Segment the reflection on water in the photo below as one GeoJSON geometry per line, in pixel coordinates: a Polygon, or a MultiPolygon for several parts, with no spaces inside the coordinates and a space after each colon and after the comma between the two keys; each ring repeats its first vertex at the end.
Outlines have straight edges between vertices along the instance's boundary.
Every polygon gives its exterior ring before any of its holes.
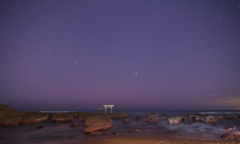
{"type": "Polygon", "coordinates": [[[233,120],[219,119],[219,125],[216,126],[212,124],[206,124],[199,121],[194,123],[182,122],[178,125],[169,125],[167,121],[168,118],[174,116],[182,116],[186,115],[190,113],[199,113],[216,116],[228,114],[235,115],[240,115],[240,111],[118,111],[129,114],[131,122],[128,124],[123,124],[123,119],[113,119],[112,128],[96,133],[92,135],[83,133],[84,127],[80,127],[72,128],[69,126],[73,123],[77,123],[82,124],[85,122],[75,120],[74,122],[54,123],[47,121],[40,123],[30,124],[18,126],[0,126],[0,143],[9,144],[13,144],[17,143],[21,144],[30,143],[34,144],[47,143],[62,143],[60,144],[75,142],[80,142],[88,140],[101,138],[106,137],[114,137],[113,132],[118,132],[118,135],[125,136],[125,135],[142,136],[146,136],[156,138],[167,138],[171,137],[178,138],[201,139],[210,140],[222,140],[220,137],[222,134],[227,133],[221,130],[220,129],[229,125],[233,125],[239,128],[240,126],[240,120],[233,120]],[[151,123],[143,122],[146,116],[151,113],[155,113],[159,115],[166,114],[166,120],[160,120],[155,123],[151,123]],[[139,129],[139,133],[131,133],[127,132],[128,129],[139,129]],[[141,116],[143,120],[139,121],[135,121],[135,116],[141,116]],[[34,129],[38,126],[43,126],[43,129],[34,129]]]}

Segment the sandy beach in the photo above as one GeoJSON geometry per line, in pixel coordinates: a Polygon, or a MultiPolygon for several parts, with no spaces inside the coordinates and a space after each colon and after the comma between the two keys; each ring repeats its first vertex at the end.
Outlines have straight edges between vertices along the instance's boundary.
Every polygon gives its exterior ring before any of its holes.
{"type": "Polygon", "coordinates": [[[176,139],[159,139],[144,137],[133,137],[123,136],[125,137],[120,136],[119,137],[109,138],[101,139],[90,141],[79,143],[73,143],[76,144],[239,144],[240,142],[228,141],[212,141],[200,140],[196,140],[180,139],[182,140],[176,139]]]}

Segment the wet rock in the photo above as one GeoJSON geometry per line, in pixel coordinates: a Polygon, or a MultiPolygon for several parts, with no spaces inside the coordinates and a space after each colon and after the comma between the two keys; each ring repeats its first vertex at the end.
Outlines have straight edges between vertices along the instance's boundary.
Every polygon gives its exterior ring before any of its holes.
{"type": "Polygon", "coordinates": [[[85,126],[88,126],[82,131],[90,133],[95,131],[98,130],[107,129],[113,127],[110,124],[112,123],[112,119],[107,116],[99,116],[95,117],[90,117],[85,120],[85,126]]]}
{"type": "Polygon", "coordinates": [[[130,129],[132,130],[128,130],[128,132],[133,133],[138,133],[139,130],[137,129],[130,129]]]}
{"type": "Polygon", "coordinates": [[[140,116],[136,116],[135,120],[136,118],[136,122],[137,121],[141,120],[141,117],[140,116]]]}
{"type": "Polygon", "coordinates": [[[43,126],[38,126],[36,127],[34,128],[36,129],[43,129],[43,126]]]}
{"type": "Polygon", "coordinates": [[[146,117],[148,118],[143,121],[146,122],[156,122],[158,120],[163,120],[166,118],[164,116],[160,116],[154,113],[150,114],[146,117]]]}
{"type": "Polygon", "coordinates": [[[113,132],[112,135],[118,135],[118,132],[113,132]]]}
{"type": "Polygon", "coordinates": [[[179,124],[182,119],[182,117],[171,117],[168,119],[168,123],[174,125],[175,125],[179,124]]]}
{"type": "Polygon", "coordinates": [[[202,120],[203,122],[208,123],[218,123],[218,119],[217,119],[212,116],[207,116],[208,117],[204,117],[202,120]]]}
{"type": "Polygon", "coordinates": [[[237,129],[237,127],[233,126],[228,126],[226,127],[221,129],[221,130],[226,131],[231,131],[237,129]]]}
{"type": "Polygon", "coordinates": [[[225,134],[224,133],[221,137],[227,140],[233,140],[240,141],[240,131],[236,131],[229,133],[225,134]]]}
{"type": "Polygon", "coordinates": [[[164,116],[160,116],[154,113],[153,113],[149,115],[148,114],[147,119],[163,120],[166,118],[164,116]]]}
{"type": "Polygon", "coordinates": [[[238,116],[232,115],[225,115],[224,114],[223,119],[238,119],[238,116]]]}
{"type": "Polygon", "coordinates": [[[123,120],[124,124],[126,124],[130,123],[130,119],[125,119],[123,120]]]}
{"type": "Polygon", "coordinates": [[[79,124],[73,123],[75,124],[71,124],[70,127],[76,127],[83,126],[85,125],[79,124]]]}

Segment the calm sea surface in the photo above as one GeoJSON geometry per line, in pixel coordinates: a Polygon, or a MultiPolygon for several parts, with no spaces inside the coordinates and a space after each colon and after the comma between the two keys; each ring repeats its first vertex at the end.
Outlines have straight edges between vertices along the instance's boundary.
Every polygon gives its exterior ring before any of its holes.
{"type": "MultiPolygon", "coordinates": [[[[84,127],[80,127],[72,128],[69,126],[73,123],[77,123],[82,124],[85,122],[76,120],[72,122],[57,123],[53,123],[50,121],[46,121],[39,123],[29,124],[18,126],[0,126],[0,144],[44,144],[44,143],[51,144],[60,144],[80,142],[96,139],[107,137],[115,137],[112,133],[117,131],[119,136],[140,136],[156,138],[181,138],[195,139],[214,140],[223,140],[219,137],[223,134],[228,132],[220,130],[220,129],[230,125],[236,126],[238,131],[240,130],[240,119],[236,120],[219,119],[219,125],[216,126],[212,124],[206,124],[199,121],[192,124],[189,122],[182,122],[178,125],[169,125],[167,119],[173,116],[185,116],[190,113],[192,114],[199,113],[216,116],[229,115],[236,115],[240,116],[240,111],[115,111],[113,112],[125,113],[129,114],[131,122],[128,124],[123,124],[123,118],[119,119],[113,119],[112,128],[106,130],[100,131],[102,133],[89,134],[83,133],[84,127]],[[153,113],[155,113],[159,115],[166,114],[166,120],[160,120],[155,123],[151,123],[143,122],[147,115],[153,113]],[[139,129],[139,133],[130,133],[126,131],[132,129],[139,129]],[[135,116],[141,116],[143,120],[139,121],[135,121],[135,116]],[[43,126],[43,129],[34,129],[38,126],[43,126]]],[[[84,111],[87,112],[99,113],[99,111],[84,111]]]]}

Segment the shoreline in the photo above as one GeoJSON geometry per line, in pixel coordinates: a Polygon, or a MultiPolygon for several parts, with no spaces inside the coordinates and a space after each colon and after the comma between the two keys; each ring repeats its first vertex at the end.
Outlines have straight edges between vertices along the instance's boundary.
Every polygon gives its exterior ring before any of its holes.
{"type": "Polygon", "coordinates": [[[73,143],[70,144],[204,144],[239,144],[239,141],[218,141],[200,140],[192,140],[185,138],[186,139],[168,138],[152,138],[148,137],[132,136],[115,136],[117,137],[103,138],[83,142],[73,143]]]}

